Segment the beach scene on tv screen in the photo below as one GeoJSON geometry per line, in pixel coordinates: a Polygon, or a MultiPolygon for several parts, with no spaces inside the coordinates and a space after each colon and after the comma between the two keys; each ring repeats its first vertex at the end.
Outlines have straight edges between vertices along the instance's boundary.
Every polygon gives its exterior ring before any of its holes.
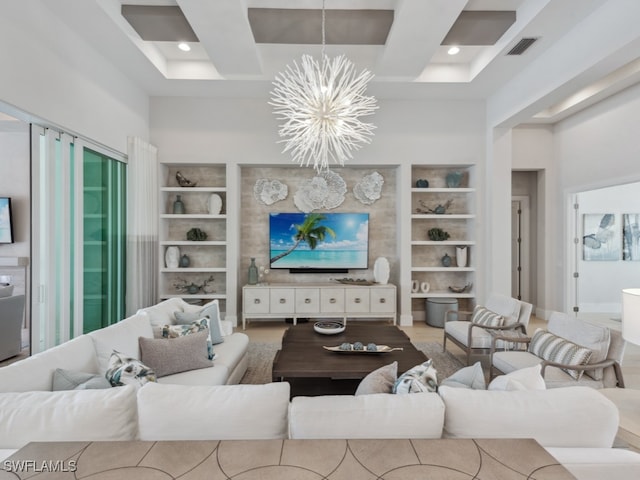
{"type": "Polygon", "coordinates": [[[368,241],[369,215],[364,213],[270,213],[270,262],[272,268],[368,268],[368,241]]]}
{"type": "Polygon", "coordinates": [[[0,198],[0,243],[11,243],[11,230],[10,211],[9,198],[0,198]]]}

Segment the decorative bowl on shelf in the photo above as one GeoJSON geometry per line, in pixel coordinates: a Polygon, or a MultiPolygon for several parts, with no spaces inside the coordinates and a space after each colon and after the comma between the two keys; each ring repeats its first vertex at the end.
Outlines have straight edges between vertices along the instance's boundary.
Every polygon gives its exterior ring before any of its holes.
{"type": "Polygon", "coordinates": [[[343,323],[339,322],[316,322],[314,325],[314,330],[318,333],[326,335],[331,335],[338,334],[344,332],[346,327],[343,323]]]}

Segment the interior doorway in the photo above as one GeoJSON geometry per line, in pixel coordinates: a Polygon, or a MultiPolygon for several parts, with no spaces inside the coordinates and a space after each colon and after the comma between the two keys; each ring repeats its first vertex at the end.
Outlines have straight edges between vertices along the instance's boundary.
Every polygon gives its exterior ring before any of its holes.
{"type": "Polygon", "coordinates": [[[531,298],[529,281],[531,269],[530,253],[530,199],[526,196],[512,196],[511,213],[511,250],[512,256],[511,275],[512,297],[529,302],[531,298]]]}
{"type": "Polygon", "coordinates": [[[538,221],[538,205],[539,171],[512,171],[512,184],[511,235],[511,293],[513,297],[531,303],[535,306],[537,302],[537,292],[538,260],[537,250],[538,246],[536,225],[538,221]]]}

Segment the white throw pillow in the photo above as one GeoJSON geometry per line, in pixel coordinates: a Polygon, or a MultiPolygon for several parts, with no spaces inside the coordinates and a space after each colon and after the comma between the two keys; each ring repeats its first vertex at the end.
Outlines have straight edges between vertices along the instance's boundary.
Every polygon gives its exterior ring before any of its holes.
{"type": "Polygon", "coordinates": [[[546,385],[544,379],[541,374],[541,363],[533,366],[513,371],[508,374],[496,377],[489,385],[487,389],[490,390],[546,390],[546,385]]]}
{"type": "Polygon", "coordinates": [[[440,386],[444,385],[459,388],[467,388],[485,390],[486,388],[486,384],[483,370],[480,362],[478,360],[474,365],[462,368],[442,381],[441,381],[440,386]]]}

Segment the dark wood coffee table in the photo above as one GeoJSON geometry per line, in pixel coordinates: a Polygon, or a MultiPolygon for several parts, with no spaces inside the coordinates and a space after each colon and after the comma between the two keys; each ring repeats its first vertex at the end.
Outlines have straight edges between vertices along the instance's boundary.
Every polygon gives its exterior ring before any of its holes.
{"type": "Polygon", "coordinates": [[[359,383],[367,374],[380,367],[397,361],[399,374],[427,360],[426,355],[414,346],[407,335],[396,326],[382,325],[347,325],[345,332],[335,335],[324,335],[314,332],[312,323],[289,327],[284,333],[281,350],[277,352],[273,362],[272,376],[274,381],[287,381],[291,384],[292,396],[304,395],[308,396],[332,394],[353,394],[359,383]],[[377,354],[355,353],[339,353],[325,350],[322,346],[338,346],[345,342],[353,343],[358,341],[366,345],[371,342],[392,347],[400,347],[404,350],[377,354]]]}

